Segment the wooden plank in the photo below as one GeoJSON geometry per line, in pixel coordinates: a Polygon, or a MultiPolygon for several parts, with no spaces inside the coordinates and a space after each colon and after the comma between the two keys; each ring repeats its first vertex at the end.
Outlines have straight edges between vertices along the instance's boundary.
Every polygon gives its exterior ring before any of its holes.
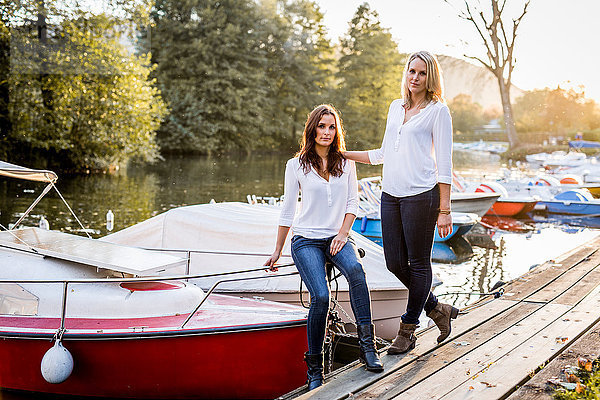
{"type": "Polygon", "coordinates": [[[352,399],[383,399],[395,396],[417,383],[422,381],[439,370],[445,367],[457,359],[465,355],[510,327],[517,321],[525,318],[543,306],[542,304],[528,303],[519,303],[513,308],[481,325],[476,331],[470,331],[463,335],[457,340],[421,357],[416,361],[398,370],[362,391],[354,395],[352,399]]]}
{"type": "MultiPolygon", "coordinates": [[[[381,355],[385,370],[381,373],[368,372],[361,364],[356,363],[341,373],[334,373],[329,376],[326,384],[310,392],[306,392],[297,398],[302,399],[343,399],[401,368],[413,362],[416,358],[429,352],[438,347],[436,340],[439,333],[435,327],[419,334],[415,349],[404,355],[389,355],[385,353],[381,355]]],[[[516,302],[509,300],[497,299],[472,310],[453,321],[451,337],[445,343],[455,340],[465,333],[470,331],[489,320],[515,306],[516,302]]],[[[292,396],[282,396],[281,399],[294,398],[298,394],[295,390],[292,396]]]]}
{"type": "MultiPolygon", "coordinates": [[[[499,398],[509,394],[519,385],[525,381],[541,366],[553,359],[574,341],[600,320],[600,316],[597,311],[600,307],[600,286],[598,286],[583,300],[569,311],[560,316],[557,312],[555,321],[539,331],[529,339],[477,372],[472,378],[447,393],[442,399],[468,399],[499,398]]],[[[549,304],[543,308],[550,306],[565,307],[558,304],[549,304]]]]}
{"type": "Polygon", "coordinates": [[[597,250],[600,245],[600,239],[597,238],[577,248],[577,250],[545,263],[528,272],[505,287],[506,296],[513,300],[520,300],[530,296],[551,283],[557,278],[582,260],[591,255],[597,250]]]}
{"type": "Polygon", "coordinates": [[[598,323],[582,337],[574,342],[556,358],[548,364],[528,382],[507,398],[510,400],[552,400],[553,397],[554,387],[548,384],[549,378],[560,376],[564,367],[568,365],[576,366],[578,357],[584,357],[590,360],[594,360],[600,356],[600,323],[598,323]]]}
{"type": "Polygon", "coordinates": [[[520,321],[453,362],[431,375],[427,379],[417,383],[401,393],[400,396],[411,399],[439,399],[454,388],[470,381],[472,377],[492,364],[498,359],[532,337],[538,331],[549,324],[562,314],[569,310],[570,306],[550,304],[546,304],[526,318],[520,321]]]}
{"type": "Polygon", "coordinates": [[[555,299],[554,302],[562,304],[575,305],[580,299],[581,301],[582,294],[589,293],[600,281],[600,267],[597,266],[594,270],[589,273],[582,279],[555,299]]]}
{"type": "MultiPolygon", "coordinates": [[[[567,290],[581,280],[588,274],[597,267],[600,262],[600,251],[598,251],[593,254],[583,259],[547,285],[527,298],[528,301],[532,301],[547,302],[552,300],[563,294],[567,290]]],[[[574,304],[586,295],[589,291],[585,291],[577,298],[571,298],[574,304]]]]}

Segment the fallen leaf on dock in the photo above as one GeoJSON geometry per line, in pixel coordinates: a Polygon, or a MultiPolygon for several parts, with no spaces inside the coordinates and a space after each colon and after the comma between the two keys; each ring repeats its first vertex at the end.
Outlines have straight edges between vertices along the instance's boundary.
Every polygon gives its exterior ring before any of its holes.
{"type": "Polygon", "coordinates": [[[565,373],[566,381],[572,383],[578,383],[580,382],[580,378],[577,375],[569,373],[565,373]]]}
{"type": "Polygon", "coordinates": [[[564,343],[570,339],[568,337],[560,336],[559,337],[555,337],[557,338],[555,339],[557,343],[564,343]]]}
{"type": "Polygon", "coordinates": [[[483,381],[481,383],[486,385],[488,387],[495,387],[498,385],[494,384],[493,384],[483,381]]]}
{"type": "Polygon", "coordinates": [[[588,359],[583,357],[579,357],[578,360],[578,365],[579,367],[584,369],[589,372],[593,371],[592,370],[592,361],[588,360],[588,359]]]}
{"type": "Polygon", "coordinates": [[[469,390],[474,390],[474,387],[473,386],[469,386],[469,390]]]}

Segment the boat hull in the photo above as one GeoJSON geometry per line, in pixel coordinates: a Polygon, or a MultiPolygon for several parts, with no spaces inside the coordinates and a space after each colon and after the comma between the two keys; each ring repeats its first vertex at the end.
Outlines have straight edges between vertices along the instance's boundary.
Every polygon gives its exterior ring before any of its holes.
{"type": "Polygon", "coordinates": [[[491,193],[468,192],[470,193],[451,193],[451,209],[456,212],[472,213],[476,214],[480,217],[486,214],[495,203],[501,194],[491,193]]]}
{"type": "Polygon", "coordinates": [[[596,216],[600,215],[600,203],[580,202],[564,200],[554,200],[552,201],[540,201],[538,204],[545,208],[548,213],[559,214],[573,215],[596,216]]]}
{"type": "MultiPolygon", "coordinates": [[[[362,218],[357,218],[354,222],[352,229],[376,243],[382,246],[382,240],[381,219],[375,218],[364,217],[362,218]]],[[[467,233],[475,223],[453,223],[451,233],[444,238],[440,237],[436,228],[434,239],[435,242],[444,242],[456,235],[461,235],[467,233]]]]}
{"type": "Polygon", "coordinates": [[[176,335],[169,333],[140,336],[131,335],[115,338],[64,336],[63,344],[72,354],[74,361],[73,373],[65,382],[58,384],[46,383],[40,372],[40,361],[52,344],[48,337],[37,337],[31,336],[4,338],[0,343],[0,386],[5,389],[29,391],[64,395],[97,396],[116,398],[210,398],[214,399],[237,398],[273,398],[304,384],[306,368],[297,346],[283,345],[291,343],[301,343],[306,349],[306,327],[303,323],[293,326],[226,332],[214,330],[192,334],[176,335]]]}
{"type": "MultiPolygon", "coordinates": [[[[408,299],[408,291],[405,289],[375,289],[371,288],[370,291],[372,310],[372,317],[377,337],[390,341],[394,339],[397,334],[398,328],[401,321],[400,317],[405,312],[408,299]]],[[[271,301],[293,305],[303,305],[308,306],[310,303],[310,297],[307,291],[303,291],[301,301],[299,292],[227,292],[227,295],[247,297],[257,296],[265,299],[271,301]]],[[[354,318],[352,310],[348,291],[346,290],[335,292],[336,287],[335,282],[331,284],[332,295],[347,314],[354,318]]],[[[356,329],[354,324],[341,310],[338,314],[344,324],[345,328],[347,332],[354,332],[356,329]]],[[[340,280],[346,279],[341,276],[340,280]]],[[[305,285],[302,289],[306,290],[305,285]]]]}
{"type": "Polygon", "coordinates": [[[492,216],[505,216],[510,217],[531,212],[535,207],[538,202],[536,201],[520,201],[502,200],[498,200],[490,209],[485,215],[492,216]]]}

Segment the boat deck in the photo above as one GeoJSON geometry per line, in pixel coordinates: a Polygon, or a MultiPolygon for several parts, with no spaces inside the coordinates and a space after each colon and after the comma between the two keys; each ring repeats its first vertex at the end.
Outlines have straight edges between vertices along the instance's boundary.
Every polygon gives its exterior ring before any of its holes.
{"type": "Polygon", "coordinates": [[[330,374],[325,385],[306,394],[304,386],[282,397],[308,399],[405,399],[505,399],[539,399],[552,397],[546,383],[549,377],[556,376],[566,364],[577,365],[571,359],[583,354],[595,359],[600,350],[600,250],[600,236],[555,260],[543,264],[504,286],[504,295],[499,298],[488,296],[467,309],[454,321],[451,337],[439,346],[436,342],[437,329],[429,329],[419,333],[416,348],[405,355],[393,356],[382,353],[385,371],[380,374],[369,372],[357,361],[330,374]]]}

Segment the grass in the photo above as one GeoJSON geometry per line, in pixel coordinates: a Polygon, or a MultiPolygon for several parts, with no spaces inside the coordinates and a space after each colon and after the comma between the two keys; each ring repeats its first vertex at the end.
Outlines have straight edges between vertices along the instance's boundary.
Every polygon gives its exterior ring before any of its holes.
{"type": "Polygon", "coordinates": [[[586,369],[581,367],[576,369],[575,376],[571,381],[576,380],[580,380],[576,390],[567,390],[563,388],[557,389],[554,393],[553,398],[557,400],[593,399],[600,399],[600,360],[597,359],[593,361],[591,371],[587,371],[586,369]]]}

